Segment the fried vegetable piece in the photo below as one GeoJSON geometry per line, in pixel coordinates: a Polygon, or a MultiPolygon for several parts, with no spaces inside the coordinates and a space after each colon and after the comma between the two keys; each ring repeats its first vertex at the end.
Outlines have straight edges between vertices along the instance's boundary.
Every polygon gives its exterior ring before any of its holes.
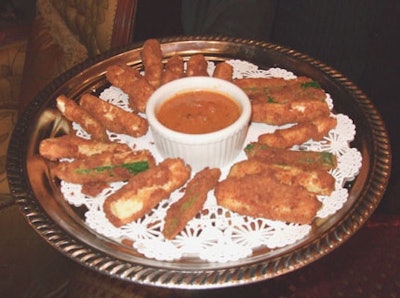
{"type": "Polygon", "coordinates": [[[330,114],[330,109],[326,102],[311,100],[298,100],[288,103],[264,102],[260,103],[260,102],[251,101],[252,109],[251,121],[258,122],[274,125],[281,125],[291,123],[302,123],[313,120],[320,117],[328,117],[330,114]]]}
{"type": "Polygon", "coordinates": [[[157,88],[161,85],[161,79],[163,71],[162,54],[160,44],[157,39],[147,39],[144,43],[141,53],[144,69],[145,74],[144,75],[145,78],[149,83],[152,87],[157,88]]]}
{"type": "Polygon", "coordinates": [[[119,153],[129,151],[131,150],[128,145],[122,143],[106,142],[89,139],[84,139],[72,134],[68,134],[58,137],[43,139],[39,145],[39,153],[47,159],[55,161],[62,158],[67,158],[82,159],[97,154],[106,152],[115,153],[119,153]]]}
{"type": "Polygon", "coordinates": [[[107,152],[93,155],[84,159],[77,159],[71,162],[64,161],[59,163],[53,170],[53,174],[62,180],[67,182],[81,184],[96,182],[108,182],[125,181],[133,176],[154,166],[155,162],[154,158],[149,150],[139,150],[135,151],[130,151],[119,153],[113,153],[107,152]]]}
{"type": "Polygon", "coordinates": [[[324,101],[326,95],[324,91],[317,82],[307,77],[302,76],[294,79],[272,78],[243,78],[234,80],[235,84],[242,88],[251,100],[263,103],[271,102],[278,103],[288,103],[295,100],[299,101],[308,100],[324,101]]]}
{"type": "Polygon", "coordinates": [[[171,57],[168,60],[165,65],[165,67],[161,80],[161,84],[164,84],[171,81],[184,77],[184,63],[182,58],[177,54],[176,54],[171,57]]]}
{"type": "Polygon", "coordinates": [[[207,69],[208,69],[208,64],[203,54],[196,54],[192,56],[191,56],[187,62],[186,69],[186,76],[209,76],[207,69]]]}
{"type": "Polygon", "coordinates": [[[130,108],[135,111],[143,113],[145,109],[148,99],[155,89],[144,77],[140,75],[139,71],[133,68],[126,65],[121,64],[117,64],[108,67],[106,72],[106,76],[109,82],[113,85],[119,88],[128,95],[130,108]]]}
{"type": "Polygon", "coordinates": [[[106,76],[107,80],[113,84],[115,86],[122,89],[123,90],[128,90],[129,86],[133,85],[135,81],[139,79],[141,76],[138,70],[125,64],[121,63],[119,63],[112,65],[108,66],[106,72],[106,76]]]}
{"type": "Polygon", "coordinates": [[[278,129],[271,133],[261,134],[258,138],[258,142],[265,144],[271,147],[284,148],[290,148],[295,145],[299,145],[307,141],[312,139],[316,141],[319,141],[332,129],[337,126],[337,120],[333,117],[319,117],[310,122],[300,123],[285,129],[278,129]]]}
{"type": "Polygon", "coordinates": [[[335,155],[329,152],[305,151],[298,151],[286,149],[270,147],[262,143],[252,142],[246,146],[245,151],[246,156],[250,159],[257,159],[265,163],[284,165],[299,167],[306,170],[314,170],[316,169],[328,171],[337,167],[337,159],[335,155]]]}
{"type": "Polygon", "coordinates": [[[129,135],[134,137],[138,137],[142,136],[147,133],[148,128],[148,124],[147,120],[135,113],[129,112],[122,109],[116,106],[98,98],[90,94],[84,94],[80,99],[80,105],[85,109],[95,118],[102,123],[108,130],[113,132],[118,133],[129,135]]]}
{"type": "Polygon", "coordinates": [[[277,179],[281,183],[291,186],[292,185],[297,185],[303,187],[308,191],[320,195],[330,195],[335,187],[335,181],[334,177],[324,170],[317,169],[311,170],[307,170],[290,165],[284,165],[265,163],[255,159],[241,161],[233,165],[230,170],[228,177],[235,177],[239,178],[248,175],[267,173],[277,179]]]}
{"type": "Polygon", "coordinates": [[[215,187],[218,182],[221,173],[220,169],[216,168],[211,169],[209,168],[205,168],[196,174],[188,183],[186,187],[186,190],[182,198],[172,204],[167,211],[164,226],[162,232],[166,239],[172,239],[183,230],[187,223],[199,212],[200,212],[207,198],[208,192],[215,187]]]}
{"type": "Polygon", "coordinates": [[[190,166],[186,165],[182,159],[176,158],[174,159],[166,159],[157,166],[139,174],[131,179],[118,191],[106,198],[103,207],[105,214],[108,219],[114,226],[119,227],[125,224],[129,223],[142,217],[149,212],[163,199],[168,198],[173,191],[184,185],[189,178],[191,170],[190,166]]]}
{"type": "Polygon", "coordinates": [[[64,95],[60,95],[56,100],[58,109],[69,121],[79,123],[83,129],[94,139],[102,141],[108,141],[108,136],[106,131],[106,127],[99,121],[91,115],[88,111],[81,107],[73,100],[68,98],[64,95]]]}
{"type": "Polygon", "coordinates": [[[240,178],[230,177],[222,181],[216,186],[215,193],[218,205],[222,206],[243,215],[255,217],[259,217],[293,223],[304,224],[311,224],[321,206],[321,202],[317,198],[315,194],[309,192],[302,187],[298,186],[289,186],[279,182],[272,175],[262,174],[246,175],[240,178]]]}
{"type": "Polygon", "coordinates": [[[221,63],[217,63],[212,76],[218,78],[223,79],[228,81],[232,81],[233,79],[233,66],[226,62],[219,62],[221,63]]]}

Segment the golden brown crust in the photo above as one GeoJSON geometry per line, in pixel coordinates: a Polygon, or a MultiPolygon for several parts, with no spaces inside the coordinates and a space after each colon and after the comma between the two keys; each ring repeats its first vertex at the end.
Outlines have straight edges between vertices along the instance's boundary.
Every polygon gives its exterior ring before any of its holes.
{"type": "Polygon", "coordinates": [[[335,181],[334,177],[324,170],[318,169],[302,169],[302,168],[290,165],[281,165],[274,163],[265,163],[259,160],[253,159],[238,162],[231,167],[228,177],[233,177],[240,178],[246,175],[251,175],[258,174],[269,175],[277,179],[279,182],[289,186],[294,185],[300,186],[304,188],[308,191],[320,195],[330,195],[334,189],[335,185],[335,181]]]}
{"type": "Polygon", "coordinates": [[[163,72],[162,55],[160,44],[157,39],[149,39],[144,42],[143,48],[141,52],[141,55],[145,72],[144,76],[148,83],[154,88],[158,88],[161,84],[161,77],[163,72]]]}
{"type": "Polygon", "coordinates": [[[207,195],[210,190],[215,187],[221,174],[220,169],[214,168],[213,169],[205,168],[196,174],[188,183],[183,197],[174,203],[168,208],[162,233],[166,239],[172,239],[184,229],[186,225],[202,208],[207,198],[207,195]]]}
{"type": "Polygon", "coordinates": [[[321,202],[318,201],[315,195],[298,186],[289,186],[278,182],[275,178],[268,175],[258,174],[253,175],[246,175],[240,178],[232,177],[222,181],[218,184],[215,190],[215,195],[219,205],[243,215],[255,217],[261,217],[273,220],[302,224],[311,224],[317,212],[321,206],[321,202]]]}
{"type": "Polygon", "coordinates": [[[149,212],[163,199],[167,198],[175,190],[184,185],[190,176],[190,167],[186,165],[182,159],[166,159],[157,166],[145,171],[130,179],[126,185],[106,199],[103,206],[104,211],[109,221],[114,225],[118,227],[138,219],[142,217],[149,212]]]}
{"type": "Polygon", "coordinates": [[[275,130],[273,133],[268,133],[259,135],[258,142],[266,145],[270,147],[283,148],[290,148],[295,145],[299,145],[311,139],[317,141],[321,140],[328,132],[336,126],[337,122],[335,118],[331,117],[320,117],[309,122],[305,122],[296,124],[288,128],[280,129],[275,130]]]}
{"type": "Polygon", "coordinates": [[[207,69],[208,68],[208,64],[203,54],[196,54],[192,56],[191,56],[187,62],[186,72],[186,76],[190,77],[191,76],[209,76],[207,69]]]}
{"type": "Polygon", "coordinates": [[[249,159],[257,159],[264,163],[284,165],[299,167],[306,170],[323,170],[327,171],[337,167],[337,159],[335,155],[329,152],[305,151],[300,151],[278,148],[270,147],[262,143],[252,142],[246,146],[245,153],[249,159]]]}
{"type": "Polygon", "coordinates": [[[162,76],[161,83],[162,84],[181,78],[185,76],[184,69],[184,64],[183,60],[179,55],[175,54],[170,58],[168,60],[166,64],[165,63],[165,68],[162,76]]]}
{"type": "Polygon", "coordinates": [[[40,142],[39,147],[39,153],[47,159],[54,161],[63,158],[83,159],[92,155],[106,152],[115,153],[119,153],[131,150],[128,145],[122,143],[106,142],[90,139],[84,139],[72,134],[68,134],[63,136],[45,139],[40,142]]]}
{"type": "Polygon", "coordinates": [[[265,103],[252,102],[252,115],[251,117],[252,121],[264,123],[272,125],[282,125],[290,123],[302,123],[310,121],[320,117],[327,117],[331,114],[329,108],[326,102],[305,100],[305,101],[296,100],[286,104],[271,102],[273,103],[265,103]]]}
{"type": "Polygon", "coordinates": [[[68,182],[82,184],[93,182],[107,182],[124,181],[137,174],[138,172],[147,170],[155,165],[155,160],[149,150],[141,150],[139,151],[130,151],[119,153],[113,153],[107,152],[93,155],[84,159],[79,159],[69,162],[60,162],[53,170],[54,175],[60,179],[68,182]]]}
{"type": "Polygon", "coordinates": [[[229,81],[231,82],[233,79],[233,66],[228,63],[224,62],[219,62],[221,63],[217,63],[212,76],[218,78],[229,81]]]}
{"type": "Polygon", "coordinates": [[[88,112],[88,111],[81,107],[73,100],[68,98],[64,95],[60,95],[56,100],[58,109],[69,121],[79,123],[83,129],[94,139],[102,141],[108,141],[108,136],[106,131],[106,127],[88,112]]]}
{"type": "Polygon", "coordinates": [[[250,98],[251,100],[264,103],[268,102],[283,103],[288,103],[294,101],[301,101],[310,100],[323,101],[326,97],[324,90],[320,87],[318,83],[307,77],[301,76],[294,79],[272,78],[249,78],[235,79],[234,83],[243,89],[250,98]]]}
{"type": "Polygon", "coordinates": [[[126,111],[112,104],[98,98],[90,94],[83,94],[80,100],[80,105],[85,109],[95,118],[105,126],[108,130],[113,132],[118,133],[129,135],[135,137],[142,136],[147,133],[148,127],[147,120],[138,115],[138,114],[126,111]]]}

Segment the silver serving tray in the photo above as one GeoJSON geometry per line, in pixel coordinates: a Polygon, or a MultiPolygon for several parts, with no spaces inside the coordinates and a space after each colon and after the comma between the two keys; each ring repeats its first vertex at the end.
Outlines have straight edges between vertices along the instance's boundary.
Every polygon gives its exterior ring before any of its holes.
{"type": "Polygon", "coordinates": [[[38,145],[42,139],[62,134],[70,129],[59,113],[54,112],[56,97],[62,93],[77,100],[83,93],[90,92],[98,93],[110,86],[105,77],[106,66],[121,62],[142,69],[140,54],[142,43],[135,44],[86,61],[63,74],[46,87],[31,103],[20,118],[12,135],[7,158],[7,171],[11,192],[21,211],[31,225],[46,241],[60,252],[86,267],[107,275],[127,281],[165,287],[193,289],[223,287],[250,283],[272,278],[300,268],[319,259],[345,242],[367,221],[379,203],[387,185],[391,168],[391,153],[387,131],[379,113],[369,99],[352,82],[330,67],[308,56],[288,48],[265,42],[217,37],[179,37],[161,39],[162,50],[166,59],[176,53],[182,56],[189,56],[196,53],[202,53],[211,61],[222,61],[228,59],[246,60],[262,68],[279,67],[300,75],[308,76],[317,81],[334,100],[334,107],[337,112],[346,114],[353,120],[357,130],[356,138],[351,145],[361,152],[363,160],[361,171],[355,180],[347,185],[349,189],[349,197],[343,208],[328,218],[315,220],[310,235],[295,243],[275,250],[265,248],[255,251],[252,256],[238,261],[225,263],[212,263],[193,258],[187,258],[176,261],[159,261],[146,258],[135,250],[96,233],[85,225],[82,210],[67,204],[49,171],[50,164],[38,156],[38,145]]]}

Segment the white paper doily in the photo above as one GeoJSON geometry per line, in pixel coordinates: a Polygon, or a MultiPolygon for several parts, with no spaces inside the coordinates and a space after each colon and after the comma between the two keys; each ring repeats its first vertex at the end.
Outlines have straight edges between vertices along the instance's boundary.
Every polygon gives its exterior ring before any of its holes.
{"type": "MultiPolygon", "coordinates": [[[[189,222],[184,230],[174,240],[166,240],[161,233],[165,215],[168,207],[182,196],[182,192],[176,191],[169,198],[165,199],[150,213],[138,220],[118,228],[112,225],[106,218],[102,208],[103,203],[107,196],[119,189],[125,183],[121,182],[114,183],[95,198],[83,195],[81,191],[81,185],[66,183],[61,181],[61,190],[69,204],[79,207],[83,205],[88,209],[85,215],[85,222],[92,229],[98,233],[118,241],[129,239],[135,249],[147,257],[163,261],[175,260],[184,257],[195,257],[212,262],[221,262],[234,261],[251,255],[254,249],[265,246],[271,249],[280,248],[298,241],[310,233],[312,225],[301,225],[239,215],[217,205],[213,192],[209,192],[207,201],[201,213],[189,222]]],[[[358,173],[361,166],[362,157],[358,150],[350,147],[350,143],[354,138],[356,130],[352,120],[348,116],[341,114],[332,114],[337,120],[337,126],[320,142],[309,141],[299,146],[302,150],[327,151],[334,153],[338,159],[338,167],[330,172],[336,179],[336,188],[330,196],[317,196],[322,203],[322,208],[317,212],[317,217],[324,218],[333,214],[341,208],[348,198],[348,192],[344,185],[347,181],[353,180],[358,173]]],[[[297,78],[294,74],[283,69],[273,68],[266,70],[259,69],[256,65],[240,60],[228,60],[234,68],[234,78],[255,77],[279,77],[287,79],[297,78]]],[[[109,133],[110,138],[116,142],[124,142],[134,149],[149,149],[159,163],[162,159],[155,148],[150,130],[145,136],[138,138],[109,133]]],[[[128,96],[118,88],[111,86],[101,93],[100,98],[129,111],[128,96]]],[[[245,145],[256,140],[261,133],[273,132],[278,127],[259,123],[251,123],[245,145]]],[[[86,138],[90,138],[75,122],[72,127],[77,131],[77,135],[86,138]]],[[[329,108],[333,109],[333,101],[328,93],[326,98],[329,108]]],[[[247,159],[243,150],[234,162],[247,159]]],[[[230,166],[222,169],[221,181],[228,173],[230,166]]],[[[209,62],[209,72],[212,73],[215,65],[209,62]]]]}

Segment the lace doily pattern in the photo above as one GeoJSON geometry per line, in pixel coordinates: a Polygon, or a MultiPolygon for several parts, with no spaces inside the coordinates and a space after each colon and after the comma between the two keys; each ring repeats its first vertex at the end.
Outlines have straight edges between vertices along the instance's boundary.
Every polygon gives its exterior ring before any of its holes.
{"type": "MultiPolygon", "coordinates": [[[[312,229],[312,225],[302,225],[242,216],[217,205],[213,192],[209,192],[207,200],[201,213],[191,220],[183,231],[174,240],[165,240],[161,232],[166,212],[170,205],[182,196],[182,192],[176,191],[169,197],[160,202],[158,206],[143,218],[118,228],[112,225],[106,218],[102,207],[105,198],[123,186],[123,182],[113,183],[95,198],[89,197],[82,194],[80,185],[62,182],[61,190],[68,203],[76,207],[84,206],[88,209],[85,215],[85,222],[92,230],[106,237],[125,243],[132,243],[132,247],[146,257],[164,261],[174,260],[185,257],[193,257],[212,262],[225,262],[238,260],[251,255],[257,248],[264,247],[271,249],[279,248],[292,244],[308,235],[312,229]]],[[[317,196],[322,203],[322,207],[316,215],[320,218],[326,218],[341,209],[348,197],[348,192],[344,185],[356,177],[361,167],[362,156],[356,148],[351,148],[350,143],[354,140],[356,129],[352,121],[348,116],[341,114],[331,114],[337,118],[337,128],[331,130],[327,136],[320,142],[309,141],[292,149],[297,150],[329,151],[338,156],[338,167],[330,172],[336,179],[335,191],[329,196],[317,196]]],[[[292,79],[296,77],[293,73],[277,68],[263,70],[252,64],[245,61],[235,60],[228,61],[234,68],[234,78],[255,77],[279,77],[287,79],[292,79]]],[[[149,149],[157,161],[161,161],[162,157],[158,153],[149,130],[145,136],[137,138],[111,133],[109,135],[112,141],[126,143],[133,149],[149,149]]],[[[101,93],[100,98],[110,102],[124,109],[129,110],[127,95],[118,88],[111,86],[101,93]]],[[[261,133],[273,132],[278,127],[257,123],[251,123],[245,144],[255,141],[261,133]]],[[[90,138],[75,122],[73,127],[81,137],[90,138]]],[[[228,173],[230,166],[222,169],[221,179],[225,178],[228,173]]],[[[246,159],[245,152],[241,152],[234,162],[246,159]]],[[[328,93],[326,99],[331,109],[333,108],[333,101],[328,93]]],[[[208,71],[212,72],[214,64],[210,62],[208,71]]]]}

